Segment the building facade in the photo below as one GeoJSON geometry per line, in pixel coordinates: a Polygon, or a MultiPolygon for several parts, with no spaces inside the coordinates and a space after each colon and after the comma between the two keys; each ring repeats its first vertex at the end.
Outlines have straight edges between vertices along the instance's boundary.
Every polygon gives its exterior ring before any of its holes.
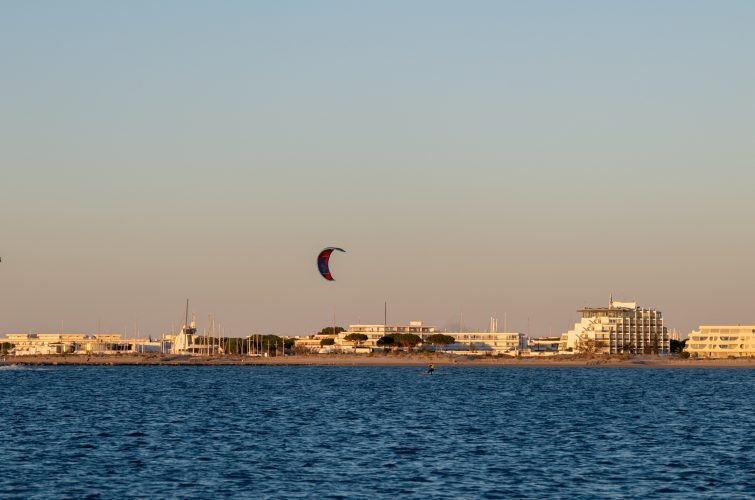
{"type": "Polygon", "coordinates": [[[15,347],[10,351],[10,355],[39,355],[62,354],[107,354],[132,350],[133,343],[122,341],[120,334],[105,334],[91,335],[80,333],[8,333],[3,341],[11,343],[15,347]]]}
{"type": "Polygon", "coordinates": [[[423,341],[428,336],[437,333],[435,326],[426,325],[421,321],[410,321],[409,325],[368,325],[362,324],[350,325],[347,331],[339,333],[336,338],[336,346],[343,348],[354,348],[354,343],[345,339],[349,334],[356,333],[364,334],[368,338],[359,345],[364,348],[378,348],[377,341],[384,336],[395,334],[413,334],[419,336],[423,341]]]}
{"type": "Polygon", "coordinates": [[[558,353],[561,342],[561,336],[553,336],[551,337],[546,337],[532,338],[528,339],[528,345],[529,353],[535,355],[553,355],[558,353]]]}
{"type": "Polygon", "coordinates": [[[637,306],[636,302],[620,302],[610,299],[608,307],[586,308],[578,310],[582,317],[579,323],[575,324],[574,328],[561,336],[559,351],[567,353],[634,354],[668,354],[670,350],[670,337],[661,312],[653,308],[644,308],[637,306]]]}
{"type": "Polygon", "coordinates": [[[732,357],[744,357],[755,356],[755,325],[738,325],[734,326],[701,326],[690,334],[685,350],[693,357],[725,358],[732,357]]]}
{"type": "Polygon", "coordinates": [[[523,333],[515,332],[444,332],[444,335],[448,335],[455,338],[455,343],[443,348],[447,351],[484,354],[488,353],[493,354],[506,354],[515,355],[527,347],[527,338],[523,333]]]}

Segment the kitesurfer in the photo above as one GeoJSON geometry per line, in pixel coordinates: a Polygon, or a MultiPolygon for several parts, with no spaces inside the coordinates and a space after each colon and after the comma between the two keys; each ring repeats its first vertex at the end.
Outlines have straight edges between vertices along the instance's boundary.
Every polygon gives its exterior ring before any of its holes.
{"type": "Polygon", "coordinates": [[[435,370],[435,368],[434,364],[430,364],[428,367],[427,374],[432,375],[435,370]]]}

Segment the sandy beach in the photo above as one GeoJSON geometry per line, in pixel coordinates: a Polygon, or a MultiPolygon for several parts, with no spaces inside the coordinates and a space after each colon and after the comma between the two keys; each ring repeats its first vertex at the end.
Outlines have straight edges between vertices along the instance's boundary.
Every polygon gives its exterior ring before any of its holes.
{"type": "Polygon", "coordinates": [[[249,357],[231,356],[209,357],[178,355],[134,354],[124,355],[91,355],[7,356],[0,361],[1,365],[154,365],[197,366],[253,365],[327,366],[423,366],[433,363],[438,366],[517,367],[556,367],[651,368],[755,368],[755,358],[723,359],[683,359],[672,357],[641,356],[624,358],[595,356],[591,358],[566,357],[560,358],[518,358],[474,357],[442,355],[400,354],[358,355],[341,354],[337,355],[296,355],[281,357],[249,357]]]}

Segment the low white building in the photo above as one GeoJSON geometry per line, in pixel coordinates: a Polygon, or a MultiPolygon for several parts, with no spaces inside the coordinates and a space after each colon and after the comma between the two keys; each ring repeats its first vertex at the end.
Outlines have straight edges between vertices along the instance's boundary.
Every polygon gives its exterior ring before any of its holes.
{"type": "Polygon", "coordinates": [[[685,349],[693,357],[725,358],[732,357],[744,357],[755,356],[755,323],[754,325],[718,326],[700,326],[698,330],[692,332],[689,337],[685,349]]]}
{"type": "Polygon", "coordinates": [[[515,355],[523,350],[527,348],[527,338],[523,333],[517,332],[444,332],[444,334],[453,337],[456,342],[442,348],[446,351],[480,354],[504,354],[515,355]]]}
{"type": "Polygon", "coordinates": [[[9,354],[18,356],[31,355],[72,354],[108,354],[132,350],[133,343],[122,341],[120,335],[111,333],[92,335],[81,333],[8,333],[3,341],[14,345],[9,354]]]}
{"type": "Polygon", "coordinates": [[[553,355],[558,353],[561,342],[561,336],[552,336],[550,337],[546,337],[532,338],[528,339],[528,348],[531,355],[553,355]]]}
{"type": "Polygon", "coordinates": [[[421,321],[410,321],[409,325],[388,325],[362,324],[350,325],[347,331],[338,334],[335,341],[335,345],[346,350],[355,348],[354,342],[346,340],[347,335],[355,333],[367,335],[367,339],[357,345],[364,348],[378,348],[377,341],[381,338],[387,335],[398,334],[413,334],[419,336],[423,341],[428,336],[437,333],[435,326],[426,325],[421,321]]]}
{"type": "Polygon", "coordinates": [[[579,309],[582,317],[573,329],[561,335],[560,352],[591,352],[607,354],[627,353],[642,354],[668,354],[670,350],[670,337],[661,312],[651,308],[641,308],[634,302],[620,302],[610,299],[608,307],[588,308],[579,309]]]}

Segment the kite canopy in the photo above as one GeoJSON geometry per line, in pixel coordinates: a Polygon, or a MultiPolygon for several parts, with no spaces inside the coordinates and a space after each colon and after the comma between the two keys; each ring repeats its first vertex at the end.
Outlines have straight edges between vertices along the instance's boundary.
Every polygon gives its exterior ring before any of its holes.
{"type": "Polygon", "coordinates": [[[326,280],[331,281],[335,281],[329,269],[329,261],[331,254],[335,251],[346,252],[343,249],[335,247],[327,247],[321,251],[317,258],[317,263],[318,269],[320,273],[326,280]]]}

